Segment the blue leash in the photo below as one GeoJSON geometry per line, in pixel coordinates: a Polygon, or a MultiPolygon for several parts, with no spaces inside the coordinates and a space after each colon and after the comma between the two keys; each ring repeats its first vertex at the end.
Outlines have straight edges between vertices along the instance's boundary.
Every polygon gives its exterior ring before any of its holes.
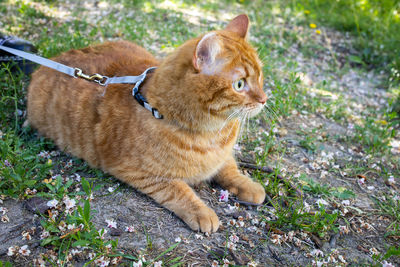
{"type": "Polygon", "coordinates": [[[23,51],[0,45],[0,49],[33,62],[47,67],[66,74],[72,77],[77,78],[82,78],[91,81],[95,82],[102,86],[106,86],[109,84],[120,84],[118,83],[136,84],[132,90],[132,96],[136,99],[138,103],[151,112],[154,117],[158,119],[163,119],[163,117],[156,108],[154,108],[149,104],[144,96],[140,94],[139,89],[140,84],[145,80],[147,73],[153,72],[157,67],[151,67],[147,69],[141,74],[137,76],[110,77],[98,74],[88,75],[84,74],[82,70],[78,68],[73,68],[57,62],[23,51]]]}

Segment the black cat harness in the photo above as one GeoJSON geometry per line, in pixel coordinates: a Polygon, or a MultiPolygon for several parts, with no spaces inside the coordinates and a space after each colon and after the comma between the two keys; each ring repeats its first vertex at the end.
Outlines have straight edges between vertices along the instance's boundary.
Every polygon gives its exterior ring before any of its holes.
{"type": "Polygon", "coordinates": [[[148,102],[144,96],[139,92],[140,88],[140,84],[145,80],[147,73],[153,72],[157,67],[151,67],[147,69],[141,74],[137,76],[132,76],[110,77],[98,74],[88,75],[83,73],[81,69],[77,68],[73,68],[57,62],[26,52],[8,47],[0,45],[0,49],[17,56],[66,74],[75,78],[81,78],[85,79],[89,81],[95,82],[102,86],[106,86],[109,84],[118,84],[120,83],[135,84],[132,90],[132,94],[138,103],[151,112],[153,116],[157,119],[163,119],[163,116],[159,113],[157,109],[152,107],[148,102]]]}

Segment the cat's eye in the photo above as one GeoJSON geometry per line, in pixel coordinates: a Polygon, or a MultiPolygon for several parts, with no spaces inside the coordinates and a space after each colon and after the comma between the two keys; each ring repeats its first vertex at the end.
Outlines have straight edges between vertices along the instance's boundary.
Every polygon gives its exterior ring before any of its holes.
{"type": "Polygon", "coordinates": [[[237,91],[242,91],[244,88],[245,84],[245,80],[244,79],[240,79],[236,81],[233,84],[233,88],[237,91]]]}

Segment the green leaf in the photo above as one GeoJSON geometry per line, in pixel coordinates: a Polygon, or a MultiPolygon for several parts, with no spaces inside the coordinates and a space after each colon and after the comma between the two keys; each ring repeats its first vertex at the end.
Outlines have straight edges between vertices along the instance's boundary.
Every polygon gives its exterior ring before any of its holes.
{"type": "MultiPolygon", "coordinates": [[[[174,263],[175,262],[180,260],[181,259],[183,258],[180,256],[177,257],[168,262],[170,264],[174,263]]],[[[178,265],[175,264],[174,266],[177,266],[182,263],[177,263],[178,265]]]]}
{"type": "Polygon", "coordinates": [[[156,257],[153,261],[156,261],[161,257],[167,253],[171,251],[177,247],[180,243],[176,243],[172,245],[166,250],[156,257]]]}
{"type": "Polygon", "coordinates": [[[85,246],[90,243],[89,241],[85,240],[77,240],[79,241],[75,241],[72,245],[73,247],[80,246],[85,246]]]}
{"type": "Polygon", "coordinates": [[[4,267],[2,266],[7,267],[12,267],[13,265],[9,262],[8,261],[3,263],[4,262],[0,260],[0,267],[4,267]]]}
{"type": "Polygon", "coordinates": [[[43,239],[41,243],[41,246],[44,246],[51,243],[52,242],[56,240],[57,240],[61,239],[57,236],[50,236],[50,237],[43,239]]]}
{"type": "Polygon", "coordinates": [[[31,187],[36,184],[37,181],[35,180],[27,180],[23,183],[28,187],[31,187]]]}
{"type": "Polygon", "coordinates": [[[364,64],[363,60],[358,56],[354,55],[350,55],[349,58],[349,60],[355,63],[360,64],[364,64]]]}
{"type": "Polygon", "coordinates": [[[90,186],[89,182],[84,178],[82,176],[81,185],[82,183],[82,187],[85,192],[87,196],[90,196],[91,193],[90,186]]]}
{"type": "Polygon", "coordinates": [[[85,221],[88,222],[89,222],[90,218],[90,204],[88,200],[85,200],[84,204],[84,208],[83,213],[84,211],[84,216],[83,216],[85,221]]]}
{"type": "Polygon", "coordinates": [[[67,189],[75,182],[73,180],[69,180],[64,186],[65,189],[67,189]]]}
{"type": "Polygon", "coordinates": [[[81,217],[84,218],[84,213],[82,207],[78,205],[77,208],[78,211],[81,217]]]}
{"type": "Polygon", "coordinates": [[[54,186],[50,185],[52,184],[46,183],[45,182],[46,187],[48,187],[51,192],[55,192],[55,190],[54,186]]]}
{"type": "Polygon", "coordinates": [[[111,257],[124,257],[124,258],[137,261],[138,259],[135,257],[131,255],[126,254],[122,254],[121,253],[117,254],[113,254],[108,256],[111,257]]]}
{"type": "Polygon", "coordinates": [[[51,224],[49,225],[47,225],[46,230],[50,232],[57,233],[61,232],[60,231],[55,225],[51,224]]]}
{"type": "Polygon", "coordinates": [[[400,247],[398,248],[397,248],[393,246],[391,246],[388,250],[383,257],[383,260],[385,260],[391,257],[392,256],[400,256],[400,247]]]}
{"type": "Polygon", "coordinates": [[[17,181],[21,182],[22,180],[21,176],[19,174],[13,173],[11,175],[12,179],[13,178],[17,181]]]}
{"type": "Polygon", "coordinates": [[[355,198],[357,196],[352,191],[347,189],[343,187],[339,187],[338,186],[337,191],[331,191],[332,195],[338,198],[343,199],[355,198]]]}

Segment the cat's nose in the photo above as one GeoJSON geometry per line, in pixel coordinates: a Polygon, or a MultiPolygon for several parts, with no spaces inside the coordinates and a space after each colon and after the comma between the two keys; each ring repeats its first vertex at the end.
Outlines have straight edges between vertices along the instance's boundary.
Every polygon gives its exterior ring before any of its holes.
{"type": "Polygon", "coordinates": [[[268,98],[266,94],[265,94],[258,96],[257,101],[262,104],[264,105],[266,102],[268,98]]]}

